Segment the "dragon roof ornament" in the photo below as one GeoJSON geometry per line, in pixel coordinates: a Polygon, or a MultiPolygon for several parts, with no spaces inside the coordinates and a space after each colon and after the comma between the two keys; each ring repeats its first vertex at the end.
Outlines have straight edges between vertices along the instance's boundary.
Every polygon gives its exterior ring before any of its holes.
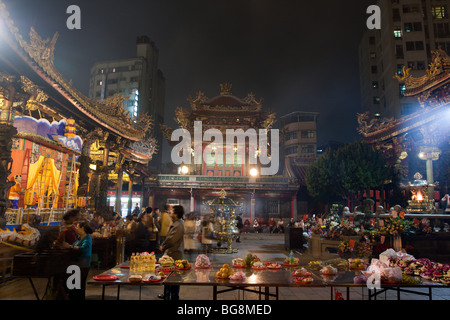
{"type": "Polygon", "coordinates": [[[444,83],[450,79],[450,58],[442,48],[438,48],[438,50],[432,52],[433,58],[426,71],[426,74],[420,77],[413,77],[411,73],[411,68],[403,67],[401,73],[394,76],[399,82],[405,84],[406,89],[404,94],[407,96],[415,96],[437,85],[444,83]]]}

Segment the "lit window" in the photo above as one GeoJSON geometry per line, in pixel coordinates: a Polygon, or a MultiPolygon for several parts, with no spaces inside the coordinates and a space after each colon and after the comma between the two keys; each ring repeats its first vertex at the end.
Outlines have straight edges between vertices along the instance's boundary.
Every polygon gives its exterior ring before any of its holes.
{"type": "Polygon", "coordinates": [[[394,37],[397,38],[402,38],[402,31],[400,27],[396,27],[394,30],[394,37]]]}
{"type": "Polygon", "coordinates": [[[447,11],[445,6],[433,6],[432,9],[432,15],[434,19],[443,19],[447,18],[447,11]]]}

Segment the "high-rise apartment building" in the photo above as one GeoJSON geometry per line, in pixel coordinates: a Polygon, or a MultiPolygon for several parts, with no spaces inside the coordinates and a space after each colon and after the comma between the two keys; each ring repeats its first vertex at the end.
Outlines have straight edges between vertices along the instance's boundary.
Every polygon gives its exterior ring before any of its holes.
{"type": "Polygon", "coordinates": [[[450,54],[450,22],[449,18],[450,0],[379,0],[377,4],[381,10],[381,30],[367,30],[360,43],[359,50],[360,77],[362,105],[361,112],[369,111],[372,117],[393,117],[398,118],[412,113],[418,110],[420,106],[416,98],[403,97],[404,88],[394,76],[401,73],[404,66],[411,69],[410,75],[417,77],[425,74],[428,65],[432,59],[432,52],[440,47],[450,54]]]}
{"type": "Polygon", "coordinates": [[[319,113],[315,112],[310,112],[296,111],[280,117],[281,132],[283,133],[282,142],[282,155],[281,159],[284,159],[285,170],[287,170],[288,175],[293,176],[299,179],[302,184],[304,181],[304,177],[307,167],[315,161],[317,157],[317,121],[319,113]]]}
{"type": "MultiPolygon", "coordinates": [[[[117,93],[128,98],[123,102],[125,109],[129,111],[131,117],[135,117],[142,113],[146,113],[152,116],[155,124],[154,127],[158,128],[164,121],[165,81],[162,71],[158,69],[158,49],[152,41],[146,36],[137,37],[136,57],[125,59],[100,62],[96,63],[91,69],[90,87],[89,94],[90,98],[101,101],[117,93]]],[[[156,139],[158,144],[158,150],[150,164],[152,167],[160,167],[162,156],[162,135],[160,129],[153,130],[153,135],[156,139]]]]}

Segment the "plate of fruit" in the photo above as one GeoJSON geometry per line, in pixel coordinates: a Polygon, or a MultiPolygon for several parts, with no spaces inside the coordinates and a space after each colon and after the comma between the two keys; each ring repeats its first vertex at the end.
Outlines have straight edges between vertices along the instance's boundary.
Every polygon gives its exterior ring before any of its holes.
{"type": "Polygon", "coordinates": [[[215,274],[216,278],[221,279],[229,279],[230,276],[234,274],[234,272],[231,267],[227,264],[223,264],[223,265],[220,270],[215,274]]]}
{"type": "Polygon", "coordinates": [[[175,262],[175,266],[177,270],[187,270],[191,269],[191,265],[188,260],[176,260],[175,262]]]}
{"type": "Polygon", "coordinates": [[[278,263],[269,263],[268,265],[267,263],[267,268],[273,270],[279,270],[283,267],[278,263]]]}
{"type": "Polygon", "coordinates": [[[300,268],[295,270],[291,273],[293,277],[306,277],[311,275],[310,271],[309,273],[305,268],[300,268]]]}

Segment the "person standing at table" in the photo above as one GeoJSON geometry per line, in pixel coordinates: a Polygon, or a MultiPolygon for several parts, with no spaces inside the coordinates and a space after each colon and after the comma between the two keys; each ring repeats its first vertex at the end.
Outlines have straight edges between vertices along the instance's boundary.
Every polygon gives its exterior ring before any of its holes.
{"type": "Polygon", "coordinates": [[[167,204],[166,204],[162,213],[161,212],[159,237],[160,245],[163,243],[167,235],[169,229],[172,223],[171,213],[172,209],[171,205],[167,204]]]}
{"type": "Polygon", "coordinates": [[[93,231],[88,222],[84,221],[78,225],[77,231],[79,238],[74,244],[69,247],[72,249],[78,251],[78,265],[80,268],[81,274],[80,289],[70,289],[68,295],[71,300],[85,300],[86,281],[89,273],[92,253],[92,239],[90,235],[94,232],[93,231]]]}
{"type": "MultiPolygon", "coordinates": [[[[179,205],[175,205],[173,209],[170,214],[173,222],[169,229],[166,237],[163,243],[161,244],[160,249],[162,253],[169,256],[175,260],[182,260],[183,256],[184,225],[183,219],[184,213],[184,208],[179,205]]],[[[165,293],[163,296],[159,295],[158,298],[163,298],[167,300],[179,300],[179,296],[180,286],[165,286],[165,293]]]]}
{"type": "Polygon", "coordinates": [[[77,209],[73,209],[66,212],[63,217],[63,228],[54,244],[54,248],[58,249],[64,247],[64,243],[71,245],[76,241],[78,237],[77,230],[75,223],[79,220],[80,216],[80,211],[77,209]]]}

